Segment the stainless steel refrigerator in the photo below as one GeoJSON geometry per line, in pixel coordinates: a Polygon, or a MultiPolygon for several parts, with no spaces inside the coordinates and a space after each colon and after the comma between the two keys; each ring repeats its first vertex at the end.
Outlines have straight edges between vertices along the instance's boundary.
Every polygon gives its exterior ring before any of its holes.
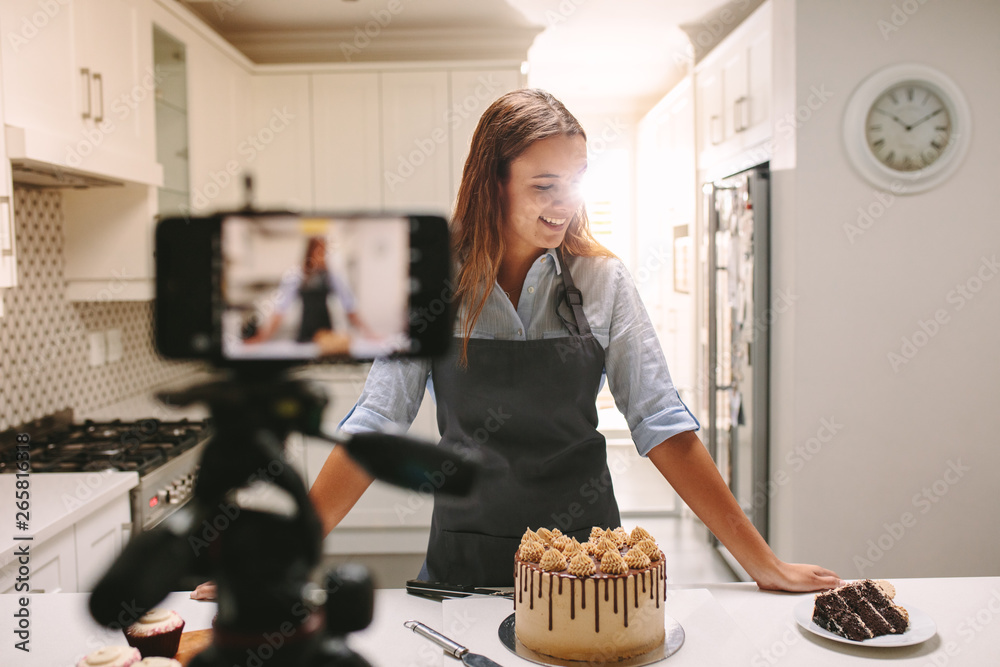
{"type": "Polygon", "coordinates": [[[702,189],[706,197],[702,244],[703,249],[702,360],[704,375],[702,403],[706,427],[706,443],[725,480],[754,525],[767,540],[768,533],[768,451],[769,331],[773,314],[770,308],[769,263],[769,169],[764,164],[709,184],[702,189]]]}

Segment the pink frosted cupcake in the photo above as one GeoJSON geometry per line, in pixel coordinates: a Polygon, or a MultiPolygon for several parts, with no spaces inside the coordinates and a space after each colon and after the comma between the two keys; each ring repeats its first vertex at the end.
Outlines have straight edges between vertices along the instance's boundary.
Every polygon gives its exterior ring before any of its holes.
{"type": "Polygon", "coordinates": [[[137,648],[144,658],[156,656],[170,658],[176,654],[185,622],[175,611],[162,609],[151,609],[135,623],[125,629],[126,638],[129,644],[137,648]]]}
{"type": "Polygon", "coordinates": [[[145,658],[134,665],[134,667],[182,667],[181,663],[177,660],[170,658],[158,656],[154,656],[145,658]]]}
{"type": "Polygon", "coordinates": [[[96,650],[84,657],[77,663],[77,667],[133,667],[138,664],[141,658],[140,653],[136,648],[125,646],[107,646],[96,650]]]}

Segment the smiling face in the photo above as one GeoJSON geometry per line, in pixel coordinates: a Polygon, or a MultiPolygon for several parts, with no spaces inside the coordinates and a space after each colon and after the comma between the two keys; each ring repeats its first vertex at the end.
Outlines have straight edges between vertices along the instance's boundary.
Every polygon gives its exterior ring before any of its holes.
{"type": "Polygon", "coordinates": [[[507,251],[515,256],[540,255],[547,249],[558,247],[562,242],[571,220],[581,207],[580,182],[587,168],[586,142],[581,135],[557,135],[535,142],[511,162],[507,180],[501,187],[505,202],[506,219],[502,228],[507,251]]]}

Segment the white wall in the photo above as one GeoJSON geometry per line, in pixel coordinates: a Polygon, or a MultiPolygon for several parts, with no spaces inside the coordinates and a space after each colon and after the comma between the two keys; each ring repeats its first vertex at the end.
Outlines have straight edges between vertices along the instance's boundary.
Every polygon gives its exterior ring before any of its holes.
{"type": "Polygon", "coordinates": [[[804,105],[814,86],[829,90],[831,98],[803,122],[774,165],[773,282],[797,296],[792,309],[773,324],[772,543],[781,558],[823,563],[844,577],[1000,575],[1000,405],[1000,278],[994,269],[981,269],[990,278],[963,308],[948,294],[969,280],[973,289],[984,258],[1000,258],[1000,189],[996,183],[1000,140],[1000,4],[991,0],[844,0],[775,0],[775,26],[794,19],[794,40],[779,40],[775,64],[794,58],[795,105],[804,105]],[[961,87],[973,111],[972,145],[956,175],[924,194],[895,198],[863,234],[850,241],[844,227],[857,222],[859,208],[879,211],[877,192],[852,170],[843,147],[841,124],[850,93],[866,76],[887,64],[921,62],[943,71],[961,87]],[[940,309],[949,318],[914,356],[894,370],[888,359],[940,309]],[[895,10],[899,30],[883,33],[895,10]],[[823,431],[824,420],[837,426],[823,431]]]}

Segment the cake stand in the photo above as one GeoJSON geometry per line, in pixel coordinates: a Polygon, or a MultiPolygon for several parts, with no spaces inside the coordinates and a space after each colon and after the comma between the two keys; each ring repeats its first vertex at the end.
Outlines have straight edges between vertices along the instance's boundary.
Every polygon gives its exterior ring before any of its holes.
{"type": "MultiPolygon", "coordinates": [[[[517,638],[515,632],[515,615],[511,613],[500,625],[498,631],[499,638],[504,647],[522,659],[542,665],[557,667],[579,667],[587,662],[562,659],[536,652],[522,644],[517,638]]],[[[665,615],[665,640],[663,644],[646,653],[613,663],[618,667],[641,667],[655,663],[665,659],[679,650],[685,641],[685,633],[681,625],[673,618],[665,615]]]]}

